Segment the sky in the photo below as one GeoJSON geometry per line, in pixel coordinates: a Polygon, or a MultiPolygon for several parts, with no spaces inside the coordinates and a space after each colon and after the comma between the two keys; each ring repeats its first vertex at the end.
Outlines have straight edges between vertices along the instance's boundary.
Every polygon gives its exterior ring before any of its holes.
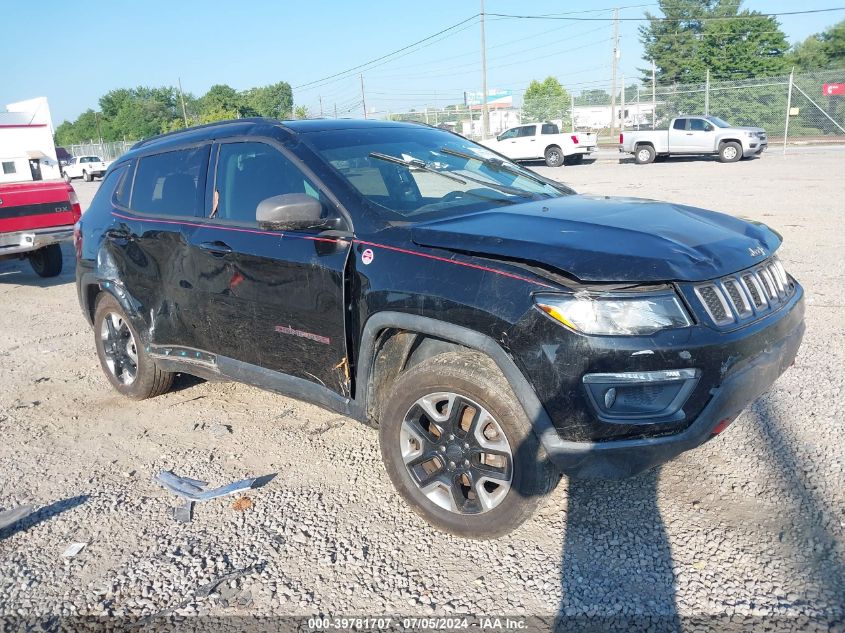
{"type": "MultiPolygon", "coordinates": [[[[371,1],[317,0],[310,2],[255,0],[248,3],[187,0],[151,0],[84,3],[92,10],[81,10],[78,2],[43,0],[35,13],[27,2],[3,2],[0,55],[0,105],[39,96],[48,97],[55,126],[89,108],[98,109],[97,99],[109,90],[123,87],[175,85],[180,77],[184,91],[200,96],[214,83],[225,83],[239,90],[286,80],[294,87],[294,101],[318,116],[321,102],[325,116],[361,116],[361,82],[357,71],[308,87],[297,87],[333,75],[432,35],[480,12],[480,0],[371,1]]],[[[612,48],[611,21],[516,20],[487,16],[488,88],[511,89],[517,100],[531,80],[554,75],[571,91],[610,87],[612,48]]],[[[363,71],[367,110],[381,114],[461,103],[464,91],[481,91],[480,26],[476,19],[363,71]]],[[[621,6],[620,18],[640,18],[646,10],[656,11],[656,0],[486,0],[486,12],[535,15],[568,13],[580,17],[610,18],[613,6],[621,6]]],[[[845,11],[779,17],[790,42],[797,42],[845,18],[845,11]]],[[[638,21],[620,22],[620,71],[629,85],[643,65],[637,34],[638,21]]],[[[746,0],[743,7],[769,13],[845,6],[845,0],[746,0]]]]}

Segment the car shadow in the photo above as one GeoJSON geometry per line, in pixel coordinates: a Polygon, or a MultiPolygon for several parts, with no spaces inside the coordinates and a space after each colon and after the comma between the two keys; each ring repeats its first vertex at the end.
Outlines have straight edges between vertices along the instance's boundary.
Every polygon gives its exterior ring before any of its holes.
{"type": "Polygon", "coordinates": [[[672,554],[663,520],[657,504],[658,468],[632,478],[624,480],[569,480],[565,535],[562,554],[561,585],[561,602],[558,609],[556,630],[602,631],[628,630],[678,631],[682,629],[676,603],[672,554]],[[647,545],[647,556],[641,555],[647,545]]]}
{"type": "Polygon", "coordinates": [[[62,243],[63,262],[62,273],[56,277],[44,278],[36,274],[30,265],[28,259],[12,259],[0,260],[0,285],[16,285],[48,288],[74,282],[75,278],[75,257],[72,252],[72,246],[68,243],[62,243]]]}
{"type": "Polygon", "coordinates": [[[28,516],[0,530],[0,541],[7,539],[18,533],[26,531],[38,524],[45,522],[62,513],[77,507],[83,504],[89,499],[89,495],[80,495],[54,502],[37,510],[28,516]]]}

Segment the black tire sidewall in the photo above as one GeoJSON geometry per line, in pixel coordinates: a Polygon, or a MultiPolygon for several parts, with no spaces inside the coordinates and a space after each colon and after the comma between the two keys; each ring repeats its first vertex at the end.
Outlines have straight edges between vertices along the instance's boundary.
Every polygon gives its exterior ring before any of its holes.
{"type": "Polygon", "coordinates": [[[42,278],[48,278],[57,276],[61,273],[63,266],[63,258],[60,244],[51,244],[35,251],[29,255],[30,264],[34,272],[42,278]]]}
{"type": "Polygon", "coordinates": [[[458,355],[451,353],[424,362],[399,377],[391,391],[380,420],[380,447],[386,470],[396,488],[407,503],[430,523],[443,530],[459,536],[473,538],[493,538],[511,531],[529,518],[548,492],[549,463],[519,403],[509,390],[498,384],[485,384],[484,380],[468,375],[461,376],[442,361],[445,357],[458,355]],[[437,392],[452,392],[466,397],[487,410],[499,424],[507,438],[513,454],[514,474],[510,490],[504,500],[494,509],[478,515],[462,515],[448,511],[435,505],[420,491],[404,464],[400,449],[400,431],[405,414],[420,397],[437,392]],[[439,365],[431,363],[432,369],[428,371],[425,365],[436,359],[441,360],[439,365]]]}
{"type": "Polygon", "coordinates": [[[739,161],[743,157],[743,152],[742,148],[740,144],[735,142],[729,142],[723,144],[719,149],[719,158],[721,162],[726,163],[730,163],[739,161]],[[729,147],[733,147],[737,150],[737,154],[733,159],[729,159],[724,156],[724,150],[729,147]]]}
{"type": "Polygon", "coordinates": [[[635,162],[642,165],[651,163],[656,159],[656,154],[654,150],[651,146],[646,145],[644,146],[640,146],[635,149],[635,162]],[[639,156],[639,153],[644,150],[649,150],[649,156],[648,160],[642,161],[639,156]]]}
{"type": "Polygon", "coordinates": [[[155,392],[157,372],[154,362],[145,351],[142,341],[134,325],[116,299],[108,293],[102,293],[97,301],[94,318],[94,324],[95,346],[102,370],[113,387],[124,396],[135,399],[145,399],[155,392]],[[110,370],[107,364],[100,334],[103,320],[106,314],[112,312],[119,314],[123,319],[134,337],[138,360],[136,378],[133,383],[127,385],[118,380],[110,370]]]}
{"type": "Polygon", "coordinates": [[[546,149],[544,153],[544,157],[547,167],[558,167],[564,165],[565,159],[562,149],[556,146],[553,146],[546,149]],[[560,156],[559,160],[555,163],[550,159],[550,155],[555,152],[560,156]]]}

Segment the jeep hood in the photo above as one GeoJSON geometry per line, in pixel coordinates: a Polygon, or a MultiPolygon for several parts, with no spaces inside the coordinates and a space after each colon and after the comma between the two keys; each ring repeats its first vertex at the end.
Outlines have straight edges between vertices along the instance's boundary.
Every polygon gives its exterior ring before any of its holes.
{"type": "Polygon", "coordinates": [[[780,246],[781,238],[768,227],[718,213],[686,206],[632,198],[612,198],[573,195],[538,201],[441,220],[417,224],[411,229],[413,241],[418,245],[445,249],[501,259],[521,261],[553,269],[584,282],[635,282],[698,281],[713,279],[751,266],[770,256],[780,246]]]}

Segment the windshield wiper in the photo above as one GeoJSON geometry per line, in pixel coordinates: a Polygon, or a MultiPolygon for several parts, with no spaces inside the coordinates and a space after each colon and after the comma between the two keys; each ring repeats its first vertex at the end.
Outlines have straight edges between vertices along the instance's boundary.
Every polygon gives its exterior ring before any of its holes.
{"type": "Polygon", "coordinates": [[[440,152],[445,154],[450,155],[468,160],[476,160],[498,171],[502,171],[514,175],[523,176],[540,184],[557,188],[554,184],[543,178],[533,174],[529,170],[516,167],[512,167],[502,160],[497,158],[486,158],[476,155],[466,153],[444,147],[440,149],[440,152]]]}
{"type": "Polygon", "coordinates": [[[426,162],[419,159],[413,158],[408,160],[377,152],[370,152],[369,157],[404,166],[435,174],[461,184],[466,185],[466,181],[458,177],[441,171],[429,166],[426,162]]]}

